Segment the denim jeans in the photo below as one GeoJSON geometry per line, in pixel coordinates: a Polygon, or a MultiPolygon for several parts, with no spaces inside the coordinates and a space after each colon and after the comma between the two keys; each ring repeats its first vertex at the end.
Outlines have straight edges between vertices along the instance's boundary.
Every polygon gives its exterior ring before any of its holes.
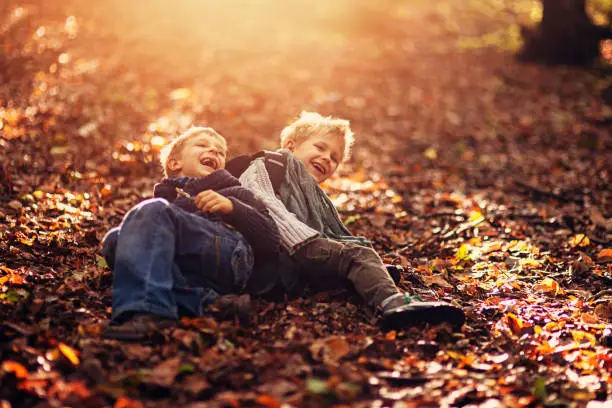
{"type": "Polygon", "coordinates": [[[151,199],[143,202],[132,208],[125,216],[120,226],[111,230],[104,238],[102,252],[113,272],[113,293],[112,306],[113,321],[126,312],[144,312],[175,319],[181,315],[196,316],[201,315],[204,307],[220,294],[235,293],[243,290],[251,274],[254,260],[251,247],[240,233],[221,221],[216,221],[185,211],[163,199],[151,199]]]}
{"type": "Polygon", "coordinates": [[[392,295],[399,293],[398,289],[379,256],[372,248],[362,246],[352,243],[343,243],[323,238],[317,238],[310,241],[303,246],[293,255],[293,260],[299,265],[300,278],[308,283],[316,290],[326,290],[341,287],[350,283],[361,298],[370,306],[376,308],[383,300],[392,295]]]}

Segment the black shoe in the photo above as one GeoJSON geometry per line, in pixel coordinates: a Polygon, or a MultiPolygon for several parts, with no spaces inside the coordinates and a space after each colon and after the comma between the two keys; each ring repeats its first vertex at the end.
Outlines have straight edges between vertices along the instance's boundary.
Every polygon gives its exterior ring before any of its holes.
{"type": "Polygon", "coordinates": [[[382,326],[386,329],[400,329],[415,326],[421,326],[425,324],[430,324],[432,325],[444,323],[450,323],[452,326],[459,327],[465,322],[465,315],[462,309],[456,307],[444,302],[412,302],[410,303],[395,307],[384,311],[382,317],[382,326]]]}
{"type": "Polygon", "coordinates": [[[224,295],[217,297],[214,307],[218,312],[218,317],[223,320],[230,320],[237,316],[241,323],[247,323],[252,307],[251,300],[251,296],[247,294],[240,295],[234,294],[230,294],[228,295],[224,295]]]}
{"type": "Polygon", "coordinates": [[[140,341],[146,339],[153,333],[177,324],[176,320],[149,314],[139,313],[131,316],[118,325],[108,325],[104,331],[103,336],[108,339],[112,339],[124,341],[140,341]]]}

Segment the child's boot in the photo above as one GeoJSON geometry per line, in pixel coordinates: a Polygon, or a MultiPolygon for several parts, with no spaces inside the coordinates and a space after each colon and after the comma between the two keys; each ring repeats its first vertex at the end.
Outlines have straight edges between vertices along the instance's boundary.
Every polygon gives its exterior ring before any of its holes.
{"type": "Polygon", "coordinates": [[[426,324],[433,324],[449,323],[455,327],[459,327],[465,322],[465,316],[463,310],[448,303],[444,302],[427,302],[423,301],[417,296],[412,297],[406,293],[397,293],[384,300],[381,304],[382,309],[382,324],[384,328],[391,329],[399,329],[414,326],[418,326],[426,324]]]}
{"type": "Polygon", "coordinates": [[[251,299],[250,295],[246,294],[240,295],[234,294],[230,294],[217,297],[214,305],[218,312],[219,317],[224,320],[232,319],[237,316],[239,320],[243,324],[248,322],[248,318],[252,308],[251,299]]]}
{"type": "Polygon", "coordinates": [[[163,329],[176,325],[176,320],[168,318],[162,317],[147,313],[136,313],[126,318],[122,319],[121,323],[108,325],[103,333],[104,338],[125,341],[141,341],[147,339],[154,333],[163,329]]]}

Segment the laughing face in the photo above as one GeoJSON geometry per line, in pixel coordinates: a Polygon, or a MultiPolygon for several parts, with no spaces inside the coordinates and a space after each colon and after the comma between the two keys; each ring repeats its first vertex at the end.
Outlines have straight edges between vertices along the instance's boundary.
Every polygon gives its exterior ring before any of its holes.
{"type": "Polygon", "coordinates": [[[178,177],[204,177],[217,170],[225,168],[226,154],[226,150],[225,146],[220,139],[214,136],[206,134],[201,134],[186,140],[180,151],[175,158],[168,159],[168,168],[174,172],[178,173],[178,177]]]}
{"type": "Polygon", "coordinates": [[[309,172],[315,179],[319,183],[323,182],[335,172],[339,165],[344,153],[344,140],[342,136],[331,134],[326,135],[319,135],[310,137],[297,146],[293,141],[288,141],[286,146],[294,155],[298,159],[303,162],[309,172]]]}

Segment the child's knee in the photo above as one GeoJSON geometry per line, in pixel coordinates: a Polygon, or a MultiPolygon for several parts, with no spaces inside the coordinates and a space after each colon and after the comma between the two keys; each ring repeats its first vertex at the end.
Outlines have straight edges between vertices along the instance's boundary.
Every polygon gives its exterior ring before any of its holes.
{"type": "Polygon", "coordinates": [[[380,260],[379,256],[373,248],[360,245],[352,243],[347,243],[349,244],[345,244],[345,250],[350,253],[354,257],[359,259],[368,260],[380,260]]]}
{"type": "Polygon", "coordinates": [[[170,208],[170,203],[168,200],[161,198],[152,198],[154,199],[149,199],[142,202],[133,207],[124,218],[124,222],[128,219],[130,219],[134,217],[139,218],[153,219],[157,219],[165,214],[170,208]]]}
{"type": "Polygon", "coordinates": [[[170,206],[170,202],[168,200],[161,198],[154,198],[142,202],[133,208],[141,212],[157,214],[167,211],[170,206]]]}
{"type": "Polygon", "coordinates": [[[109,266],[112,269],[114,265],[115,254],[119,235],[120,227],[115,227],[110,230],[105,236],[102,241],[102,250],[101,248],[102,255],[109,266]]]}

